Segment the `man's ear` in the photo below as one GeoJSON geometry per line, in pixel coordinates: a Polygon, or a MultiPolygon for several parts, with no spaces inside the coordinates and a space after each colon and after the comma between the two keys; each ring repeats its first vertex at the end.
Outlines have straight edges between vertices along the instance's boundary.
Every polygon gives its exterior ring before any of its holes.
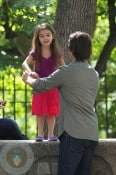
{"type": "Polygon", "coordinates": [[[70,60],[74,60],[74,56],[72,51],[69,49],[68,48],[68,52],[70,59],[70,60]]]}

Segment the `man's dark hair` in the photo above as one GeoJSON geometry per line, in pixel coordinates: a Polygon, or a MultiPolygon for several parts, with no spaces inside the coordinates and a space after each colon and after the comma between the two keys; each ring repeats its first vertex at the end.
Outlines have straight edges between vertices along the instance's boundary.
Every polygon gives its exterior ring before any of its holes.
{"type": "Polygon", "coordinates": [[[74,56],[77,61],[81,61],[88,60],[90,58],[92,50],[91,38],[88,33],[78,31],[76,32],[71,34],[68,41],[68,49],[72,52],[74,56]]]}

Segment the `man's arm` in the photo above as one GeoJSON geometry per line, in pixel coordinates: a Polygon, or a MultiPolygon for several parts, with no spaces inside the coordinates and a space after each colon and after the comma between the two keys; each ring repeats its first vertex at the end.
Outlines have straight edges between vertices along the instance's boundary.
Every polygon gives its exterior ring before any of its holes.
{"type": "Polygon", "coordinates": [[[50,75],[48,77],[40,78],[35,79],[31,77],[30,73],[26,71],[23,73],[22,78],[24,82],[33,88],[33,93],[43,92],[49,90],[53,88],[59,88],[62,84],[62,72],[60,67],[59,69],[58,69],[50,75]]]}

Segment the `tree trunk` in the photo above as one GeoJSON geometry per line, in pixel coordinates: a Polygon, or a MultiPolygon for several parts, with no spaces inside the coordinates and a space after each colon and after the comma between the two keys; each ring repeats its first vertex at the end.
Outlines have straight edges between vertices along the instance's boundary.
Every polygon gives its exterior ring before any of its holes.
{"type": "MultiPolygon", "coordinates": [[[[56,12],[56,16],[54,26],[57,35],[58,41],[59,44],[62,49],[64,56],[66,64],[67,63],[69,62],[69,59],[67,51],[67,43],[70,33],[77,31],[83,31],[88,33],[92,36],[93,36],[95,28],[96,22],[96,0],[58,0],[58,3],[56,12]]],[[[58,118],[57,118],[55,130],[55,135],[57,135],[57,130],[58,118]]]]}
{"type": "Polygon", "coordinates": [[[92,36],[93,36],[96,22],[96,0],[88,0],[90,1],[84,0],[58,0],[58,4],[57,6],[55,22],[54,26],[57,33],[57,35],[58,41],[63,51],[64,57],[67,64],[69,61],[69,59],[67,53],[67,41],[70,33],[77,31],[83,31],[88,33],[92,36]]]}

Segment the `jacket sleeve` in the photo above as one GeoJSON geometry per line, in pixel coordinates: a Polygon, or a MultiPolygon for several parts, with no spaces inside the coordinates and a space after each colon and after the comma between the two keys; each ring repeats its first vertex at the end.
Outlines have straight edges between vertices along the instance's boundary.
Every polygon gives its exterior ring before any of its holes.
{"type": "Polygon", "coordinates": [[[63,76],[62,71],[62,67],[59,68],[54,72],[47,77],[41,78],[39,78],[37,79],[33,88],[33,93],[37,93],[42,92],[49,90],[53,88],[59,88],[61,87],[63,83],[63,79],[62,74],[63,76]]]}

